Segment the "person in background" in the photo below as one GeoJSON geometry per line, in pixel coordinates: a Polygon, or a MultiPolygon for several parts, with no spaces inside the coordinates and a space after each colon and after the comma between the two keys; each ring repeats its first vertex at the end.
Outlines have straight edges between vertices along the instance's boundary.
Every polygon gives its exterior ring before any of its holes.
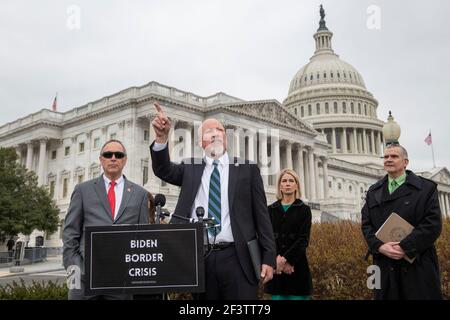
{"type": "Polygon", "coordinates": [[[310,207],[305,204],[300,198],[301,196],[299,178],[293,170],[285,169],[279,173],[277,184],[277,191],[276,195],[278,200],[268,207],[271,219],[275,237],[277,254],[276,261],[276,267],[273,280],[266,285],[266,293],[272,294],[272,300],[310,300],[312,292],[312,279],[307,258],[306,250],[309,243],[312,217],[310,207]]]}
{"type": "Polygon", "coordinates": [[[374,264],[380,268],[381,276],[380,287],[374,289],[374,299],[379,300],[442,300],[442,295],[438,259],[434,243],[438,238],[442,229],[442,220],[438,197],[437,184],[430,180],[416,175],[411,171],[405,169],[409,163],[407,150],[399,144],[391,144],[385,148],[384,159],[384,167],[387,175],[370,187],[367,193],[365,205],[362,209],[362,217],[361,226],[364,237],[368,245],[368,254],[373,254],[374,264]],[[390,242],[384,243],[374,235],[393,211],[413,226],[414,230],[400,242],[390,242]],[[406,255],[411,259],[416,258],[412,264],[403,259],[406,255]]]}
{"type": "Polygon", "coordinates": [[[69,300],[100,299],[132,299],[132,294],[87,296],[84,295],[84,245],[85,241],[84,230],[85,226],[108,226],[120,224],[147,224],[149,216],[147,192],[144,188],[128,180],[122,173],[127,160],[126,148],[119,140],[110,140],[103,145],[100,154],[99,159],[104,172],[101,176],[77,185],[74,189],[65,221],[63,233],[63,264],[68,272],[72,272],[75,267],[81,271],[81,288],[69,289],[69,300]]]}

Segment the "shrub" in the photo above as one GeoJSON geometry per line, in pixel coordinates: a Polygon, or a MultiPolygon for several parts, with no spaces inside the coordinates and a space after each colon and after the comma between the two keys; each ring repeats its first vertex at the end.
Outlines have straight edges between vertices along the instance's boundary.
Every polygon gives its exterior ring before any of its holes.
{"type": "MultiPolygon", "coordinates": [[[[366,299],[372,299],[372,291],[368,289],[366,284],[369,274],[366,273],[367,268],[372,262],[372,258],[367,261],[363,260],[367,251],[367,246],[362,234],[359,222],[342,221],[338,222],[314,224],[312,228],[310,245],[308,249],[308,257],[312,275],[314,291],[313,299],[361,300],[366,299]]],[[[445,300],[450,298],[450,219],[445,219],[442,233],[436,244],[440,266],[441,274],[442,288],[445,300]]]]}
{"type": "Polygon", "coordinates": [[[38,282],[34,281],[30,284],[26,284],[24,280],[20,278],[20,284],[14,281],[10,284],[4,286],[0,286],[0,300],[67,300],[68,290],[65,282],[61,283],[49,281],[47,282],[38,282]]]}

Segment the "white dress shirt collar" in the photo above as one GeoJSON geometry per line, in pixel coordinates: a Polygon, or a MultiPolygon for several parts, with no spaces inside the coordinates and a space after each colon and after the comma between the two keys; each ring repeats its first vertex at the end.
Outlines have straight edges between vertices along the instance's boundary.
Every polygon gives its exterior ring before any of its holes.
{"type": "MultiPolygon", "coordinates": [[[[222,156],[217,159],[220,165],[225,166],[229,164],[229,159],[228,154],[226,151],[222,156]]],[[[214,159],[210,157],[205,155],[205,161],[208,166],[212,166],[215,159],[214,159]]]]}
{"type": "MultiPolygon", "coordinates": [[[[117,185],[121,184],[124,180],[124,176],[122,174],[116,181],[115,179],[116,185],[117,185]]],[[[103,178],[105,182],[105,184],[109,186],[111,181],[105,174],[103,174],[103,178]]]]}

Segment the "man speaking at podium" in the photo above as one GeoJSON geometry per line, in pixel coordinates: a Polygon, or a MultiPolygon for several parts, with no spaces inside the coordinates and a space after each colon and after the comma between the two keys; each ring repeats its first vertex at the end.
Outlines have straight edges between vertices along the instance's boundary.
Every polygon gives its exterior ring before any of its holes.
{"type": "Polygon", "coordinates": [[[205,260],[206,293],[201,297],[208,300],[227,299],[257,299],[258,282],[246,242],[258,238],[261,250],[261,277],[264,284],[272,279],[276,255],[274,238],[261,176],[257,165],[230,158],[227,153],[227,143],[225,130],[221,123],[215,119],[208,119],[202,123],[199,132],[199,142],[205,154],[204,159],[188,159],[179,164],[172,163],[169,156],[168,139],[171,123],[157,102],[155,106],[158,113],[152,122],[156,138],[150,147],[153,170],[156,176],[168,183],[182,187],[174,214],[188,218],[196,218],[196,208],[203,207],[216,227],[208,229],[209,241],[212,245],[205,260]]]}
{"type": "Polygon", "coordinates": [[[121,173],[127,161],[126,149],[119,140],[110,140],[103,145],[99,158],[104,171],[100,177],[87,181],[76,186],[73,191],[69,208],[66,216],[63,234],[63,259],[64,267],[68,270],[74,266],[81,270],[81,285],[79,289],[73,288],[69,290],[69,299],[131,299],[132,295],[98,296],[85,297],[83,284],[84,270],[84,226],[106,226],[116,224],[148,224],[148,205],[147,190],[130,181],[121,173]]]}

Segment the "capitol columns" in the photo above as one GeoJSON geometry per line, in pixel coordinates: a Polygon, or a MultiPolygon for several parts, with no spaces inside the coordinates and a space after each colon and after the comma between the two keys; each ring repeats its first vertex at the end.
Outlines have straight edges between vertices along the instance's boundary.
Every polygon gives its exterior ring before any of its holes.
{"type": "Polygon", "coordinates": [[[329,197],[329,192],[328,173],[328,160],[325,156],[321,158],[322,162],[323,170],[323,178],[324,186],[323,184],[324,190],[324,198],[326,201],[329,197]]]}
{"type": "Polygon", "coordinates": [[[315,183],[314,183],[316,190],[316,195],[317,199],[321,199],[322,197],[320,187],[320,178],[319,161],[320,161],[319,156],[315,155],[314,158],[314,163],[315,179],[315,183]]]}
{"type": "Polygon", "coordinates": [[[248,135],[247,134],[248,138],[248,160],[253,162],[254,160],[255,162],[255,134],[256,134],[255,130],[251,129],[247,129],[246,131],[248,135]]]}
{"type": "Polygon", "coordinates": [[[363,145],[363,153],[365,154],[369,153],[368,149],[367,140],[367,136],[366,129],[363,129],[362,137],[363,145]]]}
{"type": "Polygon", "coordinates": [[[288,140],[286,142],[286,150],[287,168],[293,170],[293,166],[292,151],[292,142],[288,140]]]}
{"type": "Polygon", "coordinates": [[[297,144],[297,172],[299,176],[300,188],[303,198],[306,198],[306,192],[304,168],[303,155],[303,147],[301,144],[297,144]]]}
{"type": "Polygon", "coordinates": [[[41,185],[45,184],[45,166],[47,162],[46,156],[47,152],[46,148],[48,139],[47,137],[40,139],[39,159],[38,166],[38,181],[39,185],[41,185]]]}
{"type": "Polygon", "coordinates": [[[308,156],[309,162],[308,160],[309,182],[309,200],[315,200],[316,198],[315,179],[315,169],[314,154],[313,149],[312,147],[308,147],[308,156]]]}
{"type": "Polygon", "coordinates": [[[336,152],[336,129],[334,128],[332,128],[332,153],[335,154],[336,152]]]}
{"type": "Polygon", "coordinates": [[[359,152],[358,150],[357,133],[357,129],[355,128],[353,128],[353,136],[352,134],[353,142],[353,146],[354,146],[352,150],[353,153],[355,154],[359,152]]]}
{"type": "Polygon", "coordinates": [[[91,155],[92,145],[91,141],[92,135],[93,130],[92,130],[86,133],[86,144],[85,148],[86,154],[86,163],[84,176],[84,181],[89,180],[89,170],[91,162],[91,155]]]}
{"type": "Polygon", "coordinates": [[[279,134],[277,135],[271,135],[271,163],[272,171],[271,171],[274,177],[273,181],[274,181],[276,185],[276,181],[277,175],[280,171],[280,138],[279,134]]]}
{"type": "Polygon", "coordinates": [[[32,166],[33,156],[34,148],[33,143],[31,140],[27,145],[27,154],[26,163],[26,167],[29,171],[32,170],[32,166]]]}
{"type": "Polygon", "coordinates": [[[263,169],[261,173],[262,173],[262,177],[264,185],[267,186],[268,184],[268,178],[269,174],[268,161],[267,139],[267,130],[259,130],[258,134],[259,136],[259,158],[258,156],[259,167],[263,169]]]}
{"type": "Polygon", "coordinates": [[[345,127],[343,127],[342,136],[343,140],[342,138],[342,151],[343,153],[347,153],[348,151],[347,136],[347,132],[345,127]]]}
{"type": "Polygon", "coordinates": [[[383,149],[382,148],[381,133],[382,132],[378,131],[377,136],[377,155],[383,156],[383,152],[382,154],[383,149]]]}
{"type": "Polygon", "coordinates": [[[372,150],[372,154],[376,155],[375,140],[374,134],[374,130],[371,130],[371,140],[372,150]]]}

